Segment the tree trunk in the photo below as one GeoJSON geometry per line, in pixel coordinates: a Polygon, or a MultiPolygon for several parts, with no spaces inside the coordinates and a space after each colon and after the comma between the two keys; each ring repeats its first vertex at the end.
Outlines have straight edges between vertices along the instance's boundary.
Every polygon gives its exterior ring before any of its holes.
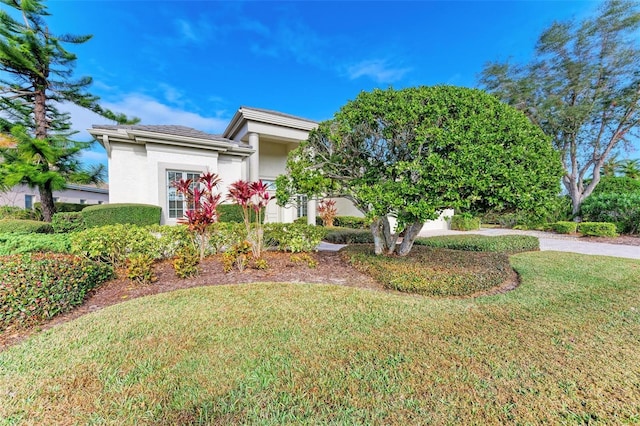
{"type": "Polygon", "coordinates": [[[55,213],[55,207],[51,187],[49,183],[39,187],[40,199],[43,218],[44,222],[51,222],[53,214],[55,213]]]}
{"type": "Polygon", "coordinates": [[[377,218],[371,222],[370,229],[372,233],[374,242],[374,253],[377,255],[382,255],[385,251],[385,245],[383,233],[382,228],[382,218],[377,218]]]}
{"type": "Polygon", "coordinates": [[[404,256],[408,255],[412,248],[415,240],[422,228],[424,224],[423,222],[413,222],[405,231],[405,235],[402,242],[396,251],[399,256],[404,256]]]}
{"type": "Polygon", "coordinates": [[[381,218],[382,223],[382,227],[386,252],[390,255],[394,253],[395,251],[398,238],[398,233],[391,233],[391,227],[389,222],[388,217],[385,216],[381,218]]]}

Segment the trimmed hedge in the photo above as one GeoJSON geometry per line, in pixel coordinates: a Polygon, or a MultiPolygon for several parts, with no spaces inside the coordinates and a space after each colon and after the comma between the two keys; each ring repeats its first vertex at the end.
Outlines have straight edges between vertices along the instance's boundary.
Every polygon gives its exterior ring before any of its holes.
{"type": "Polygon", "coordinates": [[[88,292],[113,276],[113,270],[107,265],[74,256],[50,253],[35,253],[23,255],[9,256],[0,258],[0,331],[10,327],[18,327],[29,326],[40,323],[81,304],[88,292]]]}
{"type": "Polygon", "coordinates": [[[346,228],[331,228],[324,237],[324,241],[336,244],[373,244],[373,236],[370,230],[365,230],[346,228]]]}
{"type": "Polygon", "coordinates": [[[37,213],[32,210],[28,210],[17,207],[11,206],[0,206],[0,219],[9,219],[32,220],[36,220],[37,213]]]}
{"type": "Polygon", "coordinates": [[[86,207],[82,212],[87,228],[91,228],[119,224],[129,224],[143,226],[156,225],[160,223],[161,215],[161,207],[152,205],[142,204],[104,204],[102,205],[94,205],[86,207]]]}
{"type": "Polygon", "coordinates": [[[351,228],[354,229],[367,229],[367,222],[366,218],[353,216],[337,216],[334,221],[334,225],[337,227],[351,228]]]}
{"type": "Polygon", "coordinates": [[[86,225],[83,216],[81,212],[63,212],[59,213],[56,213],[53,215],[51,224],[55,233],[67,233],[76,231],[80,231],[86,229],[86,225]]]}
{"type": "Polygon", "coordinates": [[[465,215],[454,215],[451,220],[451,229],[454,230],[464,231],[479,230],[480,228],[480,218],[469,217],[465,215]]]}
{"type": "Polygon", "coordinates": [[[10,255],[34,252],[45,252],[70,253],[71,243],[68,234],[40,234],[34,233],[32,234],[0,234],[0,255],[10,255]]]}
{"type": "Polygon", "coordinates": [[[0,221],[0,234],[5,233],[19,234],[42,233],[44,234],[53,232],[53,228],[51,224],[47,222],[36,221],[32,220],[4,219],[0,221]]]}
{"type": "MultiPolygon", "coordinates": [[[[58,202],[54,202],[55,209],[56,213],[71,212],[80,212],[85,208],[91,206],[86,204],[72,203],[58,202]]],[[[34,204],[34,209],[41,213],[41,204],[42,203],[38,202],[34,204]]]]}
{"type": "MultiPolygon", "coordinates": [[[[293,223],[304,225],[307,225],[308,216],[302,216],[297,218],[296,218],[293,223]]],[[[318,216],[316,216],[316,226],[321,226],[324,224],[323,223],[322,219],[318,216]]]]}
{"type": "Polygon", "coordinates": [[[375,256],[372,246],[348,246],[338,253],[357,269],[371,276],[389,289],[432,296],[464,296],[501,285],[513,275],[507,254],[501,253],[475,253],[416,246],[407,257],[375,256]]]}
{"type": "MultiPolygon", "coordinates": [[[[219,222],[226,223],[244,223],[244,218],[243,214],[242,207],[236,204],[221,204],[217,206],[217,211],[219,215],[219,222]]],[[[255,213],[250,209],[250,219],[252,223],[255,222],[255,213]]],[[[264,214],[261,218],[261,221],[264,222],[264,214]]]]}
{"type": "Polygon", "coordinates": [[[578,223],[574,222],[566,221],[561,221],[559,222],[553,223],[549,225],[552,230],[557,233],[564,234],[571,234],[577,232],[578,223]]]}
{"type": "Polygon", "coordinates": [[[452,235],[450,236],[441,236],[422,238],[417,238],[414,244],[420,246],[426,246],[434,248],[443,248],[455,250],[478,252],[495,252],[509,254],[539,250],[539,239],[533,236],[521,235],[486,236],[480,235],[452,235]]]}
{"type": "Polygon", "coordinates": [[[615,237],[618,235],[616,231],[616,225],[612,223],[602,222],[583,222],[578,225],[578,230],[581,234],[585,236],[608,237],[615,237]]]}

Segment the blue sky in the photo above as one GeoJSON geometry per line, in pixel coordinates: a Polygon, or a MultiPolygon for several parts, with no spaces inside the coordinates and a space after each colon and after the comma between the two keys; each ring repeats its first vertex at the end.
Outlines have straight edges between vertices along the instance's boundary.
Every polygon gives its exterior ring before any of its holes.
{"type": "MultiPolygon", "coordinates": [[[[329,118],[344,104],[362,91],[377,88],[446,84],[476,87],[478,75],[486,62],[512,58],[519,62],[529,60],[539,34],[555,20],[580,19],[593,13],[598,1],[507,1],[319,2],[269,2],[65,0],[49,0],[49,25],[53,33],[93,34],[93,39],[81,46],[71,46],[78,57],[76,76],[90,75],[95,79],[91,91],[102,98],[105,107],[141,118],[143,124],[179,124],[214,133],[221,133],[237,108],[242,105],[276,110],[320,121],[329,118]]],[[[92,124],[105,124],[106,120],[71,107],[74,127],[80,130],[79,139],[91,138],[85,129],[92,124]]],[[[106,155],[100,146],[84,156],[87,162],[106,162],[106,155]]]]}

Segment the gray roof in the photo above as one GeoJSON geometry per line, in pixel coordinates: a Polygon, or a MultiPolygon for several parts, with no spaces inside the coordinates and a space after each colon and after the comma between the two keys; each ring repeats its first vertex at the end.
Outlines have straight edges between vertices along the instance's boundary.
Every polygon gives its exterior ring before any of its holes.
{"type": "Polygon", "coordinates": [[[260,108],[256,108],[247,106],[241,106],[240,109],[245,109],[257,111],[266,113],[280,116],[299,120],[307,121],[313,123],[318,123],[317,121],[289,114],[283,113],[278,111],[260,108]]]}
{"type": "MultiPolygon", "coordinates": [[[[189,127],[177,125],[93,125],[92,127],[97,129],[114,130],[124,129],[125,130],[137,130],[175,136],[188,137],[215,141],[222,142],[226,142],[231,144],[238,145],[238,142],[225,138],[220,135],[216,135],[200,131],[189,127]]],[[[244,143],[240,143],[240,145],[245,145],[244,143]]]]}

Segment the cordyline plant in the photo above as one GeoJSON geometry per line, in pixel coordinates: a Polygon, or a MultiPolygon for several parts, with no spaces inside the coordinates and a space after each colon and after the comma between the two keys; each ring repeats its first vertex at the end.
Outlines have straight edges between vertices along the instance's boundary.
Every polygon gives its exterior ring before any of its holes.
{"type": "Polygon", "coordinates": [[[328,227],[333,227],[335,219],[337,215],[336,201],[331,199],[327,200],[324,200],[319,203],[318,208],[318,213],[323,222],[323,226],[328,227]]]}
{"type": "Polygon", "coordinates": [[[183,195],[188,206],[192,206],[192,208],[186,210],[183,217],[177,222],[187,225],[191,231],[199,237],[200,257],[201,261],[204,257],[208,231],[210,225],[218,221],[219,217],[216,207],[220,204],[221,194],[213,192],[220,185],[221,179],[216,173],[207,172],[202,174],[195,182],[191,179],[182,179],[172,182],[172,186],[176,188],[177,192],[183,195]]]}
{"type": "Polygon", "coordinates": [[[267,185],[260,180],[252,182],[248,182],[243,180],[239,180],[230,185],[228,199],[241,206],[243,213],[243,217],[247,235],[247,239],[252,245],[252,253],[255,259],[259,259],[264,246],[263,235],[262,220],[267,204],[272,198],[267,189],[267,185]],[[255,224],[252,230],[251,215],[253,211],[255,219],[255,224]]]}

